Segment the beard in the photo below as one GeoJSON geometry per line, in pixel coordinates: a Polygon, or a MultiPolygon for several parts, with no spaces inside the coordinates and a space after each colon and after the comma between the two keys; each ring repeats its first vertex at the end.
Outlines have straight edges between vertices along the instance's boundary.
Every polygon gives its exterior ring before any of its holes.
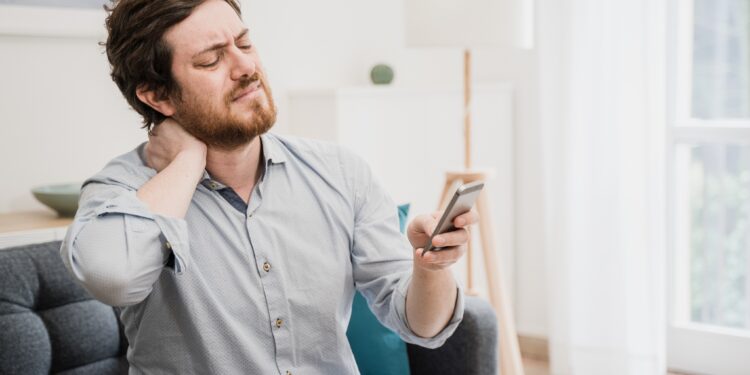
{"type": "Polygon", "coordinates": [[[213,107],[210,100],[193,95],[189,98],[183,99],[179,92],[175,101],[175,113],[173,117],[187,132],[210,147],[227,151],[236,149],[251,142],[257,137],[267,132],[274,124],[276,120],[276,110],[270,89],[262,76],[257,71],[253,76],[239,81],[236,87],[225,96],[220,103],[220,108],[213,107]],[[259,80],[262,93],[241,107],[237,104],[233,104],[233,99],[241,92],[259,80]],[[242,112],[238,114],[233,112],[233,107],[242,112]],[[250,119],[245,118],[248,112],[252,113],[250,119]]]}

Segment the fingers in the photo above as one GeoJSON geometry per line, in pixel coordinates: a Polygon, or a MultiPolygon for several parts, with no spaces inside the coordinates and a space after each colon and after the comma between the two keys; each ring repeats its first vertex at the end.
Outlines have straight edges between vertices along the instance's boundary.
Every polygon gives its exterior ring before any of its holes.
{"type": "Polygon", "coordinates": [[[458,228],[462,228],[478,223],[479,219],[479,214],[473,209],[466,213],[460,215],[455,218],[453,222],[454,226],[458,228]]]}
{"type": "Polygon", "coordinates": [[[441,250],[435,251],[427,251],[422,254],[422,259],[428,262],[442,263],[443,262],[454,262],[458,260],[464,254],[466,250],[466,246],[455,246],[453,247],[448,247],[441,250]]]}
{"type": "Polygon", "coordinates": [[[179,123],[172,118],[168,117],[161,122],[157,124],[153,124],[151,128],[148,132],[148,136],[158,136],[162,130],[167,132],[167,134],[172,134],[169,132],[179,131],[183,130],[179,123]]]}
{"type": "Polygon", "coordinates": [[[438,251],[430,251],[424,252],[422,248],[416,250],[415,258],[417,259],[417,263],[422,267],[432,269],[441,269],[449,267],[454,264],[466,253],[466,246],[457,246],[455,247],[451,247],[438,251]]]}
{"type": "MultiPolygon", "coordinates": [[[[421,215],[416,218],[414,222],[419,222],[419,226],[425,233],[430,234],[432,233],[437,225],[439,219],[442,215],[443,212],[437,211],[427,215],[421,215]]],[[[479,219],[478,213],[472,209],[472,210],[456,217],[453,222],[453,226],[457,228],[464,228],[472,225],[478,223],[479,219]]]]}
{"type": "Polygon", "coordinates": [[[442,247],[448,247],[459,246],[464,244],[468,242],[469,238],[469,232],[465,229],[461,228],[454,231],[443,233],[434,237],[432,241],[433,246],[442,247]]]}

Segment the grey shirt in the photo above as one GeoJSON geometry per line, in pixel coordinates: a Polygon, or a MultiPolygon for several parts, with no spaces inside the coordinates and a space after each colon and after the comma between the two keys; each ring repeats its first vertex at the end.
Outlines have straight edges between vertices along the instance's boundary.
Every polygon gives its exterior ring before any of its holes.
{"type": "Polygon", "coordinates": [[[440,346],[454,332],[463,315],[463,294],[459,291],[455,310],[449,325],[435,337],[427,339],[416,336],[406,323],[405,298],[412,271],[412,247],[399,231],[396,205],[374,178],[364,160],[333,144],[266,134],[261,137],[265,171],[246,206],[233,200],[226,187],[204,175],[204,180],[198,184],[184,220],[153,214],[136,196],[136,191],[157,173],[143,163],[142,146],[111,161],[102,171],[84,183],[78,213],[64,240],[60,253],[69,271],[96,298],[108,304],[122,307],[121,317],[129,344],[127,356],[131,374],[358,374],[346,334],[355,289],[360,291],[379,320],[408,342],[432,348],[440,346]]]}

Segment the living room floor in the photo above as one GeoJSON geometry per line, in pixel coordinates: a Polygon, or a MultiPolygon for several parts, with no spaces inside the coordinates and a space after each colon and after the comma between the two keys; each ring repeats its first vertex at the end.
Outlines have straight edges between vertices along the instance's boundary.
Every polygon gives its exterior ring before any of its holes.
{"type": "Polygon", "coordinates": [[[541,360],[534,359],[523,357],[523,363],[525,371],[525,375],[550,375],[550,371],[548,362],[541,360]]]}
{"type": "MultiPolygon", "coordinates": [[[[550,375],[549,363],[545,360],[536,359],[532,358],[524,357],[523,362],[525,373],[525,375],[550,375]]],[[[668,375],[686,375],[686,374],[674,372],[668,372],[668,375]]]]}

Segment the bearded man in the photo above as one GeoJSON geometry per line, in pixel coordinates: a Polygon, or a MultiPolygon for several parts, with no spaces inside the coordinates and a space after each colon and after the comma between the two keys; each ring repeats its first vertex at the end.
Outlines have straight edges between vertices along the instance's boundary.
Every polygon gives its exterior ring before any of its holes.
{"type": "Polygon", "coordinates": [[[131,374],[358,374],[346,334],[355,290],[360,290],[378,319],[408,342],[437,348],[451,335],[463,316],[463,297],[449,268],[464,254],[468,235],[465,227],[478,221],[474,212],[457,217],[454,230],[432,240],[445,251],[421,253],[436,223],[436,215],[419,215],[409,224],[408,239],[399,233],[395,205],[361,159],[335,145],[268,134],[277,114],[269,84],[236,0],[118,0],[108,9],[106,50],[113,80],[149,130],[148,142],[115,159],[83,185],[78,212],[60,250],[68,271],[96,298],[120,309],[128,344],[127,356],[131,374]]]}

